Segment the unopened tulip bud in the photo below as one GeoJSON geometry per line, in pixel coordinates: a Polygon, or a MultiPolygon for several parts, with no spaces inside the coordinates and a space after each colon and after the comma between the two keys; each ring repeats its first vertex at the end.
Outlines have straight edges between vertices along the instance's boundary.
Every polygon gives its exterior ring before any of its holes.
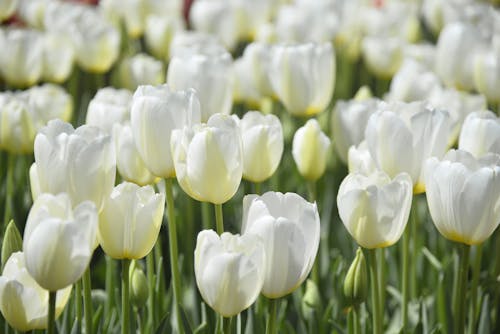
{"type": "Polygon", "coordinates": [[[3,269],[7,261],[12,254],[19,251],[22,251],[22,238],[19,231],[16,226],[16,225],[12,219],[7,226],[5,233],[1,250],[1,265],[3,269]]]}
{"type": "Polygon", "coordinates": [[[318,287],[314,281],[309,278],[306,282],[306,288],[305,293],[302,300],[302,311],[307,318],[311,318],[313,315],[313,311],[318,311],[321,307],[321,300],[320,293],[318,287]]]}
{"type": "Polygon", "coordinates": [[[130,290],[131,300],[134,305],[139,308],[143,306],[146,302],[149,296],[148,285],[147,279],[143,271],[139,268],[135,267],[130,274],[130,290]]]}
{"type": "Polygon", "coordinates": [[[356,255],[352,263],[349,268],[345,278],[343,287],[344,291],[344,294],[347,299],[349,304],[353,306],[357,306],[363,302],[367,299],[368,291],[368,275],[367,270],[366,261],[361,248],[358,248],[356,255]]]}

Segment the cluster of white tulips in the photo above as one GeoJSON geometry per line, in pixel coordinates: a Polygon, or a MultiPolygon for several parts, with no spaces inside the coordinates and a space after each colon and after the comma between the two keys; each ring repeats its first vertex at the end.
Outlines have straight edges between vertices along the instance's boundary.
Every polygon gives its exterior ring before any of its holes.
{"type": "Polygon", "coordinates": [[[492,333],[500,331],[500,120],[500,12],[497,1],[442,0],[386,1],[344,0],[0,0],[0,209],[1,274],[0,279],[0,333],[34,332],[61,333],[382,333],[409,332],[492,333]]]}

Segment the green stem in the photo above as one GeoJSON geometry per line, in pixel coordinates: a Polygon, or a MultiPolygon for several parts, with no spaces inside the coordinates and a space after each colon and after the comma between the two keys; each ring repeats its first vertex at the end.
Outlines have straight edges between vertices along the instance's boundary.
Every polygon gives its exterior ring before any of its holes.
{"type": "Polygon", "coordinates": [[[360,318],[358,314],[358,310],[356,309],[360,306],[355,306],[352,311],[353,312],[354,326],[354,333],[356,334],[360,334],[362,333],[361,329],[360,318]]]}
{"type": "Polygon", "coordinates": [[[224,232],[223,217],[222,204],[214,204],[215,208],[216,224],[216,229],[218,234],[220,235],[224,232]]]}
{"type": "MultiPolygon", "coordinates": [[[[322,255],[318,254],[315,259],[311,273],[312,280],[319,286],[320,280],[320,262],[321,256],[322,255]]],[[[309,201],[314,203],[316,200],[316,182],[314,181],[308,181],[307,184],[309,201]]],[[[321,253],[321,247],[318,252],[321,253]]]]}
{"type": "Polygon", "coordinates": [[[129,286],[129,269],[131,260],[127,259],[122,259],[122,271],[121,275],[122,289],[122,327],[121,334],[129,334],[130,324],[130,309],[129,286]]]}
{"type": "Polygon", "coordinates": [[[308,197],[310,202],[315,202],[316,200],[316,182],[314,181],[308,181],[307,183],[308,193],[308,197]]]}
{"type": "Polygon", "coordinates": [[[172,179],[166,179],[166,194],[167,204],[169,246],[170,254],[171,273],[174,295],[174,306],[176,314],[177,329],[179,333],[183,333],[182,319],[180,311],[181,293],[180,273],[178,263],[178,254],[177,237],[175,216],[174,207],[173,188],[172,179]]]}
{"type": "Polygon", "coordinates": [[[47,322],[48,320],[47,327],[47,334],[54,334],[55,332],[55,315],[56,295],[57,291],[49,291],[48,310],[48,315],[47,322]]]}
{"type": "Polygon", "coordinates": [[[260,182],[255,182],[253,183],[254,187],[254,193],[258,195],[262,194],[261,193],[261,187],[262,183],[260,182]]]}
{"type": "Polygon", "coordinates": [[[106,270],[105,275],[105,286],[107,297],[105,304],[105,319],[109,319],[113,307],[115,291],[114,285],[115,283],[114,275],[115,277],[115,261],[109,256],[105,255],[106,270]]]}
{"type": "Polygon", "coordinates": [[[203,229],[211,229],[212,227],[211,216],[211,212],[210,214],[211,207],[210,203],[205,202],[201,202],[202,219],[203,229]]]}
{"type": "Polygon", "coordinates": [[[75,302],[75,315],[77,320],[77,324],[79,329],[81,328],[82,318],[82,285],[81,280],[78,280],[75,284],[74,296],[75,302]]]}
{"type": "Polygon", "coordinates": [[[266,330],[266,334],[275,334],[277,333],[276,328],[276,319],[277,311],[278,299],[269,299],[269,316],[266,330]]]}
{"type": "Polygon", "coordinates": [[[156,305],[154,296],[155,292],[155,280],[154,257],[154,253],[150,252],[146,258],[146,264],[148,283],[148,290],[149,294],[148,303],[148,317],[149,327],[152,331],[156,327],[156,323],[155,312],[156,305]]]}
{"type": "Polygon", "coordinates": [[[387,276],[387,268],[385,254],[385,248],[381,248],[378,250],[379,266],[380,270],[378,271],[379,275],[379,280],[380,306],[381,310],[383,310],[385,306],[386,295],[385,290],[386,292],[387,276]]]}
{"type": "Polygon", "coordinates": [[[85,328],[85,333],[92,334],[92,325],[93,313],[91,295],[91,284],[90,265],[86,270],[84,274],[82,279],[84,294],[84,306],[85,328]]]}
{"type": "Polygon", "coordinates": [[[223,333],[225,334],[229,334],[231,333],[232,317],[228,318],[222,317],[222,323],[223,333]]]}
{"type": "MultiPolygon", "coordinates": [[[[15,164],[16,156],[11,153],[7,153],[7,163],[6,186],[5,202],[4,215],[4,223],[6,227],[12,217],[13,207],[13,203],[12,201],[14,189],[14,178],[15,164]]],[[[2,227],[2,234],[4,230],[2,227]]]]}
{"type": "Polygon", "coordinates": [[[471,287],[471,297],[470,302],[469,317],[470,321],[468,329],[469,333],[472,334],[476,332],[477,308],[478,305],[477,296],[482,257],[483,244],[479,244],[476,248],[476,253],[474,261],[474,265],[473,269],[471,287]]]}
{"type": "Polygon", "coordinates": [[[354,316],[354,308],[352,308],[349,310],[348,317],[348,325],[347,323],[348,332],[349,334],[353,334],[355,333],[354,316]]]}
{"type": "Polygon", "coordinates": [[[459,261],[458,282],[458,286],[456,292],[457,294],[455,300],[456,304],[454,310],[455,310],[454,319],[454,333],[459,334],[464,334],[465,325],[466,311],[465,311],[467,283],[467,274],[469,262],[470,245],[460,244],[460,257],[459,261]]]}
{"type": "Polygon", "coordinates": [[[409,287],[410,273],[408,268],[410,260],[410,228],[407,223],[405,230],[403,234],[403,268],[401,282],[402,282],[401,293],[402,297],[401,304],[401,322],[402,320],[401,328],[404,332],[408,323],[408,308],[409,292],[410,294],[409,287]]]}
{"type": "Polygon", "coordinates": [[[369,261],[370,274],[371,286],[372,308],[372,314],[373,326],[372,330],[374,334],[382,334],[382,319],[381,317],[382,311],[380,307],[380,296],[378,278],[378,273],[376,255],[376,249],[368,249],[367,253],[369,261]]]}

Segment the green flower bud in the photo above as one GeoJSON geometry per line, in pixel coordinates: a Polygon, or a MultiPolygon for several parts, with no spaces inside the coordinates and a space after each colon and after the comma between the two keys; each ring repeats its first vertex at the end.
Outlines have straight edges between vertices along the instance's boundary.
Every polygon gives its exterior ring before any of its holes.
{"type": "Polygon", "coordinates": [[[7,226],[2,246],[1,253],[1,263],[2,269],[9,258],[11,254],[22,250],[22,246],[23,242],[20,233],[12,219],[7,226]]]}
{"type": "Polygon", "coordinates": [[[358,248],[356,256],[349,269],[345,278],[344,285],[344,294],[349,302],[352,306],[356,306],[363,302],[367,298],[368,290],[368,277],[366,263],[365,258],[361,249],[362,248],[358,248]]]}
{"type": "Polygon", "coordinates": [[[302,301],[302,310],[306,318],[310,318],[313,314],[313,310],[319,312],[321,305],[321,299],[318,287],[314,281],[309,278],[306,282],[306,287],[304,295],[302,301]]]}
{"type": "Polygon", "coordinates": [[[147,279],[143,271],[140,268],[136,267],[130,273],[130,294],[132,302],[135,306],[139,308],[143,306],[146,302],[149,296],[148,285],[147,279]]]}
{"type": "Polygon", "coordinates": [[[360,87],[356,93],[354,97],[354,100],[359,101],[367,100],[372,98],[373,96],[373,94],[369,86],[363,85],[365,86],[360,87]]]}

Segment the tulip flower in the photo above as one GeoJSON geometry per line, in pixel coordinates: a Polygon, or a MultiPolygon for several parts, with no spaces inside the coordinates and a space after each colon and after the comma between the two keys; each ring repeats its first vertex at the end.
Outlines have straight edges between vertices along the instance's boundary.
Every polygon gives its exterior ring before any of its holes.
{"type": "Polygon", "coordinates": [[[493,50],[487,50],[476,55],[474,66],[474,83],[477,91],[485,95],[489,102],[498,103],[500,102],[500,93],[498,89],[500,85],[500,61],[498,53],[493,50]]]}
{"type": "Polygon", "coordinates": [[[254,83],[253,78],[253,71],[251,62],[249,58],[240,57],[234,61],[233,66],[233,102],[245,103],[252,106],[260,106],[260,102],[262,98],[257,88],[254,83]]]}
{"type": "Polygon", "coordinates": [[[106,21],[99,11],[94,7],[78,5],[73,3],[55,2],[50,2],[46,7],[44,14],[44,23],[46,30],[66,35],[72,42],[75,51],[76,63],[86,71],[97,73],[103,73],[109,70],[118,57],[120,46],[120,36],[119,31],[106,21]]]}
{"type": "Polygon", "coordinates": [[[368,176],[356,173],[348,175],[342,182],[338,191],[337,202],[340,217],[347,230],[360,246],[369,249],[387,247],[397,242],[400,238],[408,221],[412,199],[412,180],[407,173],[398,174],[393,180],[384,172],[375,172],[368,176]]]}
{"type": "Polygon", "coordinates": [[[43,67],[43,38],[41,33],[33,30],[11,29],[12,30],[0,31],[0,49],[3,50],[0,54],[0,73],[2,78],[10,85],[17,87],[28,87],[33,85],[41,78],[43,67]]]}
{"type": "Polygon", "coordinates": [[[279,45],[275,47],[270,68],[270,76],[272,85],[275,92],[288,111],[295,115],[311,116],[324,110],[329,103],[333,93],[335,81],[335,58],[333,49],[330,43],[319,44],[307,43],[309,44],[289,45],[279,45]]]}
{"type": "MultiPolygon", "coordinates": [[[[481,244],[491,236],[500,223],[500,154],[489,154],[476,160],[469,152],[460,150],[450,150],[441,161],[434,157],[427,160],[425,167],[425,180],[427,187],[427,202],[432,219],[437,230],[446,238],[457,243],[460,250],[459,262],[456,280],[457,284],[455,291],[453,312],[454,318],[454,328],[460,333],[464,332],[466,315],[467,273],[469,266],[469,254],[471,245],[478,245],[476,261],[481,262],[481,244]]],[[[477,294],[477,285],[473,284],[471,288],[472,301],[477,294]]],[[[479,272],[474,271],[473,280],[478,280],[479,272]]]]}
{"type": "Polygon", "coordinates": [[[301,175],[306,179],[311,181],[315,181],[321,177],[325,171],[327,154],[330,144],[330,140],[321,130],[318,123],[315,119],[310,119],[305,125],[297,130],[293,138],[292,149],[293,158],[301,175]]]}
{"type": "Polygon", "coordinates": [[[340,158],[345,163],[347,163],[348,157],[348,151],[351,146],[360,144],[364,137],[365,128],[369,118],[377,108],[379,100],[375,99],[367,99],[363,100],[338,101],[335,106],[332,117],[332,131],[334,138],[335,147],[340,158]]]}
{"type": "Polygon", "coordinates": [[[462,125],[467,115],[474,111],[485,110],[487,105],[487,102],[484,96],[480,94],[474,94],[457,90],[453,88],[437,88],[432,91],[427,99],[430,105],[434,108],[448,111],[450,120],[450,130],[448,136],[448,147],[455,145],[459,136],[462,125]]]}
{"type": "Polygon", "coordinates": [[[73,209],[71,199],[68,194],[62,193],[56,196],[48,193],[39,196],[35,201],[28,216],[24,233],[23,244],[24,255],[27,269],[30,274],[41,287],[52,292],[68,287],[79,279],[87,268],[96,245],[97,225],[98,216],[95,204],[87,200],[81,203],[73,209]]]}
{"type": "Polygon", "coordinates": [[[243,214],[242,231],[243,235],[254,234],[263,239],[266,257],[266,264],[264,284],[262,291],[263,295],[269,298],[278,298],[289,294],[301,285],[311,270],[318,250],[320,234],[320,221],[316,203],[310,203],[295,193],[267,192],[261,196],[255,195],[246,195],[243,200],[243,214]]]}
{"type": "Polygon", "coordinates": [[[140,53],[133,56],[122,59],[115,73],[115,79],[118,86],[132,90],[134,90],[141,85],[159,85],[164,82],[165,70],[162,62],[144,53],[140,53]]]}
{"type": "Polygon", "coordinates": [[[170,58],[169,48],[174,36],[185,28],[185,23],[180,17],[174,16],[164,16],[153,13],[146,18],[146,23],[144,35],[147,48],[156,58],[166,61],[170,58]]]}
{"type": "Polygon", "coordinates": [[[440,80],[434,72],[426,68],[426,66],[412,59],[408,59],[404,61],[399,69],[391,80],[390,89],[388,93],[388,99],[392,101],[399,101],[410,102],[424,100],[430,96],[432,91],[441,87],[440,80]]]}
{"type": "Polygon", "coordinates": [[[195,275],[198,288],[204,301],[218,313],[225,317],[230,317],[236,315],[253,304],[259,295],[263,285],[266,270],[265,263],[266,259],[262,242],[257,236],[248,234],[240,236],[231,234],[226,232],[219,236],[212,230],[203,230],[198,234],[194,258],[195,275]]]}
{"type": "MultiPolygon", "coordinates": [[[[4,318],[8,323],[12,327],[19,331],[25,332],[37,329],[43,329],[47,328],[48,307],[47,309],[49,293],[36,282],[29,273],[26,267],[25,260],[25,254],[22,252],[15,252],[9,258],[6,263],[0,278],[0,310],[4,318]]],[[[70,286],[57,292],[57,299],[55,307],[55,318],[59,317],[68,301],[71,294],[72,286],[70,286]]]]}
{"type": "Polygon", "coordinates": [[[33,150],[33,143],[36,133],[37,128],[36,127],[37,119],[35,114],[26,102],[26,101],[11,93],[2,93],[0,96],[0,148],[4,149],[12,153],[31,153],[33,150]]]}
{"type": "Polygon", "coordinates": [[[113,131],[113,137],[115,145],[117,164],[117,169],[122,178],[127,181],[142,185],[150,184],[154,182],[156,178],[147,168],[138,151],[135,145],[134,139],[132,134],[132,130],[129,124],[119,125],[121,124],[115,124],[113,131]]]}
{"type": "Polygon", "coordinates": [[[361,46],[364,59],[368,69],[378,77],[384,79],[391,79],[400,67],[402,60],[402,50],[403,42],[400,38],[392,37],[388,37],[368,36],[363,39],[361,46]]]}
{"type": "Polygon", "coordinates": [[[278,118],[273,115],[264,115],[257,111],[248,111],[239,122],[243,147],[243,177],[253,182],[261,182],[271,177],[278,167],[282,156],[284,144],[283,133],[281,124],[278,118]]]}
{"type": "Polygon", "coordinates": [[[183,58],[191,55],[198,54],[212,55],[214,56],[224,54],[226,50],[214,35],[196,31],[187,31],[180,31],[173,37],[169,51],[170,59],[177,57],[183,58]]]}
{"type": "Polygon", "coordinates": [[[382,170],[393,178],[401,172],[406,172],[412,177],[415,193],[425,192],[425,186],[423,182],[422,167],[428,157],[433,156],[441,157],[445,153],[448,135],[449,123],[448,112],[426,108],[422,102],[406,103],[393,103],[380,106],[379,110],[370,117],[365,132],[366,142],[370,153],[378,168],[382,170]]]}
{"type": "Polygon", "coordinates": [[[249,65],[248,69],[250,78],[260,95],[270,97],[275,95],[272,87],[270,75],[270,69],[273,49],[270,44],[255,42],[248,45],[245,49],[242,58],[248,61],[249,65]]]}
{"type": "Polygon", "coordinates": [[[213,114],[206,124],[196,125],[191,128],[186,127],[182,130],[178,129],[172,132],[171,145],[172,155],[175,167],[175,172],[180,186],[187,194],[197,200],[219,204],[226,202],[235,194],[241,181],[243,170],[242,142],[237,123],[230,116],[219,114],[213,114]]]}
{"type": "Polygon", "coordinates": [[[466,118],[462,127],[459,140],[459,149],[470,152],[476,159],[488,153],[500,154],[500,118],[490,111],[483,111],[481,112],[473,112],[466,118]]]}
{"type": "Polygon", "coordinates": [[[185,126],[189,126],[200,122],[200,104],[194,90],[178,91],[173,91],[166,85],[159,86],[139,86],[135,92],[133,98],[131,110],[131,125],[134,139],[138,150],[144,162],[150,171],[157,176],[165,178],[170,178],[175,176],[174,164],[170,148],[171,134],[174,129],[181,129],[185,126]]]}
{"type": "Polygon", "coordinates": [[[38,119],[37,130],[41,127],[46,125],[51,120],[58,118],[66,122],[69,122],[73,113],[73,103],[72,96],[62,87],[58,85],[48,83],[43,85],[31,87],[29,90],[25,91],[21,95],[28,103],[29,107],[35,115],[36,114],[38,119]]]}
{"type": "Polygon", "coordinates": [[[111,192],[115,182],[116,166],[115,150],[110,137],[97,128],[89,125],[83,125],[75,130],[71,125],[60,120],[51,120],[48,125],[40,130],[35,139],[34,150],[35,161],[30,169],[30,181],[33,198],[36,199],[40,193],[46,193],[57,194],[63,192],[68,193],[74,206],[86,200],[93,201],[98,209],[102,209],[103,201],[111,192]]]}
{"type": "Polygon", "coordinates": [[[229,53],[225,52],[216,55],[202,54],[194,54],[182,56],[175,56],[171,59],[168,67],[167,80],[168,85],[174,89],[181,90],[194,88],[200,101],[201,109],[201,120],[206,123],[210,116],[216,113],[230,114],[232,105],[233,80],[232,67],[232,60],[229,53]]]}
{"type": "Polygon", "coordinates": [[[477,160],[468,152],[460,150],[450,150],[441,161],[435,157],[427,160],[425,167],[425,178],[427,189],[427,200],[432,219],[439,232],[448,239],[469,245],[479,244],[486,240],[493,232],[500,222],[500,156],[491,154],[477,160]]]}
{"type": "Polygon", "coordinates": [[[164,194],[156,194],[150,185],[142,187],[125,181],[114,188],[109,198],[106,199],[103,209],[99,216],[98,233],[101,246],[106,254],[117,259],[139,259],[145,257],[152,249],[157,239],[160,230],[165,204],[165,198],[164,194]]]}
{"type": "Polygon", "coordinates": [[[42,78],[46,81],[58,83],[61,83],[68,79],[71,73],[73,67],[75,56],[75,51],[68,36],[62,34],[47,32],[43,37],[44,46],[43,51],[43,65],[42,78]]]}
{"type": "Polygon", "coordinates": [[[88,105],[86,117],[86,124],[98,127],[108,134],[112,134],[113,127],[116,123],[123,124],[126,122],[130,121],[130,112],[132,100],[132,93],[126,89],[116,89],[112,87],[104,87],[106,88],[99,89],[94,97],[90,101],[88,105]]]}
{"type": "Polygon", "coordinates": [[[369,175],[373,173],[378,170],[376,164],[371,155],[369,151],[365,139],[357,146],[350,146],[348,153],[348,167],[349,173],[359,173],[365,175],[369,175]]]}
{"type": "Polygon", "coordinates": [[[122,24],[125,26],[128,37],[135,39],[139,38],[143,34],[145,26],[145,20],[147,15],[145,3],[144,1],[130,0],[103,0],[99,2],[99,7],[108,18],[112,21],[116,21],[115,24],[118,28],[122,24]]]}
{"type": "Polygon", "coordinates": [[[474,90],[474,62],[476,53],[485,48],[485,43],[478,28],[470,24],[463,22],[455,22],[445,26],[438,38],[435,65],[436,71],[438,75],[447,86],[453,87],[464,90],[474,90]],[[462,56],[456,58],[457,53],[462,56]]]}

